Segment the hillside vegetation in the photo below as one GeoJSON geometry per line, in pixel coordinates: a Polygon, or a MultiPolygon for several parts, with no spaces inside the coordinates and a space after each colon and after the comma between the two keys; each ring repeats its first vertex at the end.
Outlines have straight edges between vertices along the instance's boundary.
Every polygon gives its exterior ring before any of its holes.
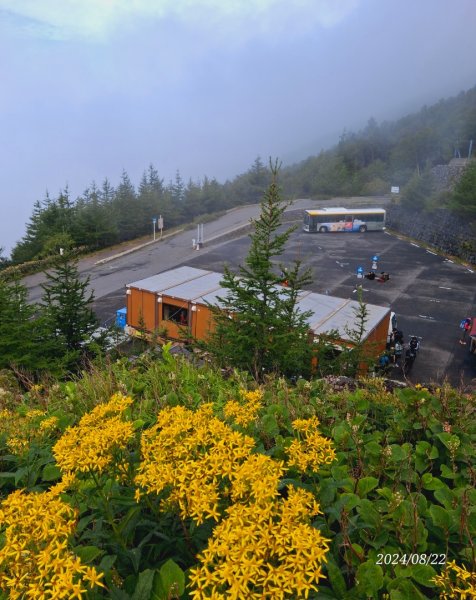
{"type": "Polygon", "coordinates": [[[382,379],[373,379],[337,391],[330,380],[300,381],[293,388],[278,377],[269,377],[258,387],[248,375],[234,371],[223,378],[219,371],[170,356],[167,345],[159,354],[149,353],[133,361],[125,358],[84,373],[74,381],[34,385],[22,392],[5,372],[0,382],[1,503],[0,589],[4,598],[89,598],[142,599],[203,598],[376,599],[475,598],[476,586],[475,396],[465,396],[446,386],[430,389],[419,386],[388,392],[382,379]]]}
{"type": "MultiPolygon", "coordinates": [[[[434,165],[445,164],[455,155],[467,156],[470,140],[476,140],[476,87],[394,122],[377,123],[373,118],[360,132],[344,132],[335,147],[282,170],[281,179],[286,200],[298,197],[323,198],[337,196],[379,195],[389,193],[391,186],[401,186],[403,206],[433,210],[444,207],[472,222],[476,217],[476,193],[474,183],[476,167],[471,167],[458,189],[439,193],[430,170],[434,165]]],[[[145,171],[136,189],[125,170],[114,188],[107,178],[100,186],[93,182],[82,195],[73,200],[67,187],[55,197],[48,196],[35,204],[23,238],[13,249],[12,260],[16,264],[39,259],[72,247],[90,250],[129,240],[152,231],[152,219],[162,215],[166,228],[193,221],[197,216],[218,212],[238,205],[258,202],[271,179],[271,171],[258,156],[248,171],[222,184],[213,178],[205,177],[200,181],[185,181],[178,170],[174,181],[165,183],[158,170],[151,164],[145,171]]],[[[0,262],[0,268],[9,265],[5,257],[0,262]]]]}

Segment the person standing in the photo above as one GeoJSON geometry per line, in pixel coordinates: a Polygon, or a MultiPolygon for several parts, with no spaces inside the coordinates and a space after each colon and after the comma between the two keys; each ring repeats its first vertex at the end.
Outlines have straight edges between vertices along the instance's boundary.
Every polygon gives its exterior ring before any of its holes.
{"type": "Polygon", "coordinates": [[[400,361],[403,355],[403,341],[401,341],[395,340],[395,342],[393,354],[393,361],[395,365],[396,366],[400,366],[399,360],[400,361]]]}
{"type": "Polygon", "coordinates": [[[459,341],[460,344],[465,345],[466,343],[466,337],[471,328],[472,324],[472,319],[468,317],[464,319],[463,319],[460,324],[460,328],[462,329],[462,333],[461,337],[459,341]]]}

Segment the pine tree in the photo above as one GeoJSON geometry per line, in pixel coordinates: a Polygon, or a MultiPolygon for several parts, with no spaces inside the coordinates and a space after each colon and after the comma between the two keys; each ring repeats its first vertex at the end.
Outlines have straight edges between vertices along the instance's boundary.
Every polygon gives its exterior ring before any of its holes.
{"type": "Polygon", "coordinates": [[[0,280],[0,368],[13,368],[31,373],[47,370],[58,374],[59,363],[53,360],[53,349],[51,340],[46,333],[44,320],[36,316],[37,306],[28,303],[28,292],[25,286],[16,281],[9,283],[0,280]]]}
{"type": "Polygon", "coordinates": [[[286,205],[282,204],[277,179],[279,168],[278,163],[270,164],[272,180],[262,200],[260,217],[254,222],[254,232],[250,235],[251,246],[244,265],[239,267],[238,275],[226,268],[221,285],[228,290],[226,296],[218,299],[220,307],[211,308],[214,314],[216,327],[205,347],[222,366],[232,366],[250,371],[256,380],[261,380],[267,372],[276,372],[287,375],[308,374],[311,366],[311,346],[309,342],[309,327],[306,321],[310,313],[300,313],[297,306],[298,290],[309,281],[308,271],[302,275],[299,262],[295,264],[286,277],[288,286],[281,286],[283,277],[272,260],[282,255],[287,241],[294,227],[282,233],[278,232],[286,205]]]}
{"type": "Polygon", "coordinates": [[[77,263],[66,256],[61,257],[55,270],[51,273],[46,273],[47,281],[42,287],[44,291],[42,299],[42,314],[46,321],[50,336],[55,340],[58,353],[65,353],[70,367],[78,360],[83,352],[84,345],[97,326],[97,320],[91,308],[94,297],[93,291],[88,293],[89,277],[81,281],[77,267],[77,263]]]}
{"type": "Polygon", "coordinates": [[[123,171],[120,183],[116,190],[113,204],[114,218],[117,225],[119,237],[121,241],[131,239],[145,232],[147,224],[143,218],[134,188],[126,171],[123,171]]]}

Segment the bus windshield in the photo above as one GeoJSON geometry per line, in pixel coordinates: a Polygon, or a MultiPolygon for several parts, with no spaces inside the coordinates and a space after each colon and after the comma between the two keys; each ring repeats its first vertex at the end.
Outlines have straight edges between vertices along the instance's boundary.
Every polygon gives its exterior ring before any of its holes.
{"type": "Polygon", "coordinates": [[[383,230],[385,229],[385,222],[386,210],[381,208],[353,209],[340,208],[326,208],[304,211],[303,230],[307,232],[318,232],[322,233],[331,232],[361,232],[383,230]]]}

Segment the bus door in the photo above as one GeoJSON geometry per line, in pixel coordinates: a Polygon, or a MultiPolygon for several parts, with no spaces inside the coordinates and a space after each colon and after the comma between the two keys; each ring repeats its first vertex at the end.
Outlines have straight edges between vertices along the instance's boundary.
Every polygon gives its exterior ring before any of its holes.
{"type": "Polygon", "coordinates": [[[353,216],[351,215],[347,215],[345,216],[344,229],[346,231],[352,231],[353,227],[353,216]]]}

